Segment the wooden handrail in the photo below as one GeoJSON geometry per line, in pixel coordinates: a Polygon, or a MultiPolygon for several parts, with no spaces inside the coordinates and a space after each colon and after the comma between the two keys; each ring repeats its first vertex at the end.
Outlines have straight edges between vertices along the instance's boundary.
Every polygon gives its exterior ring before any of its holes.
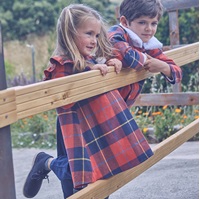
{"type": "Polygon", "coordinates": [[[133,106],[159,106],[172,105],[177,106],[194,105],[198,105],[199,103],[199,93],[197,92],[181,92],[177,93],[164,93],[146,94],[140,94],[135,101],[133,106]]]}
{"type": "Polygon", "coordinates": [[[171,0],[162,0],[162,3],[166,11],[172,11],[176,10],[185,9],[193,7],[199,7],[199,1],[197,0],[175,0],[177,1],[171,0]]]}
{"type": "MultiPolygon", "coordinates": [[[[120,74],[116,74],[113,67],[109,67],[109,71],[106,76],[102,76],[99,71],[89,71],[84,73],[72,75],[67,77],[60,78],[44,82],[41,82],[30,85],[10,88],[2,91],[0,91],[0,128],[13,123],[20,119],[33,115],[46,111],[84,99],[90,97],[133,83],[151,76],[156,75],[145,70],[137,71],[130,69],[126,69],[122,70],[120,74]]],[[[191,62],[199,59],[199,42],[192,44],[165,52],[167,56],[173,59],[177,65],[182,66],[191,62]]]]}

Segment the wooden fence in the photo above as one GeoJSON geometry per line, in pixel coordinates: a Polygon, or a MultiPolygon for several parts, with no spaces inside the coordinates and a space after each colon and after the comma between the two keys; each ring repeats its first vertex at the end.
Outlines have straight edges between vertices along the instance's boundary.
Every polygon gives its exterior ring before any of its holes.
{"type": "MultiPolygon", "coordinates": [[[[131,69],[123,69],[120,74],[116,74],[113,67],[109,67],[109,72],[106,76],[102,76],[99,71],[91,71],[83,73],[44,82],[41,82],[30,85],[10,88],[0,91],[0,137],[6,136],[5,128],[9,125],[23,118],[43,112],[61,106],[103,93],[110,90],[156,75],[145,70],[142,70],[137,72],[131,69]]],[[[196,120],[180,131],[156,146],[153,150],[155,154],[154,156],[142,164],[134,168],[106,180],[102,180],[98,181],[70,197],[70,199],[84,198],[86,199],[103,198],[109,195],[137,176],[157,162],[193,136],[198,132],[199,120],[196,120]]],[[[199,59],[199,42],[192,44],[165,52],[167,56],[173,59],[177,65],[182,66],[199,59]]],[[[12,173],[12,167],[7,167],[4,165],[5,161],[6,156],[1,158],[2,153],[0,156],[0,165],[4,175],[0,175],[0,183],[3,185],[2,194],[0,190],[0,198],[8,199],[6,198],[15,198],[15,190],[13,187],[12,192],[10,186],[14,186],[13,178],[8,178],[12,173]],[[11,191],[12,197],[8,196],[11,191]]],[[[191,98],[186,99],[192,104],[198,104],[198,93],[193,93],[191,98]]],[[[6,148],[11,151],[11,146],[1,147],[3,146],[3,138],[0,142],[0,149],[4,151],[6,148]]],[[[185,103],[176,96],[173,103],[180,104],[185,103]]],[[[142,96],[139,100],[146,99],[142,96]]],[[[166,105],[166,103],[164,102],[159,105],[166,105]]]]}
{"type": "MultiPolygon", "coordinates": [[[[4,65],[3,44],[0,25],[0,91],[0,119],[0,166],[1,170],[0,179],[0,198],[5,199],[16,199],[14,177],[11,141],[11,134],[9,125],[23,118],[36,114],[89,97],[138,81],[152,76],[157,75],[144,70],[137,72],[133,70],[123,70],[120,74],[116,75],[113,67],[109,67],[109,73],[103,78],[99,71],[91,71],[84,73],[58,79],[46,82],[42,82],[31,85],[6,89],[5,69],[4,65]]],[[[68,199],[97,199],[104,198],[112,193],[142,173],[174,150],[193,136],[199,132],[199,121],[198,119],[193,122],[178,132],[157,145],[153,149],[155,155],[140,165],[136,167],[105,180],[100,180],[90,185],[86,188],[73,195],[68,199]]],[[[176,105],[197,105],[199,102],[199,93],[176,93],[145,94],[141,94],[135,103],[136,106],[153,106],[176,105]],[[163,100],[156,100],[158,98],[163,100]]],[[[169,15],[170,37],[170,46],[179,45],[178,10],[193,7],[199,7],[199,0],[161,0],[164,6],[169,15]]],[[[195,43],[166,52],[167,56],[173,59],[177,65],[182,66],[199,59],[199,43],[195,43]]],[[[180,87],[173,90],[180,91],[180,87]]],[[[119,17],[117,11],[115,16],[119,17]]]]}
{"type": "MultiPolygon", "coordinates": [[[[120,74],[116,74],[113,67],[109,67],[109,73],[105,76],[101,76],[99,71],[91,71],[87,72],[44,82],[35,83],[31,85],[14,87],[0,91],[0,128],[13,123],[23,118],[46,111],[90,97],[97,95],[101,93],[127,85],[157,74],[151,73],[143,69],[143,70],[137,72],[131,69],[123,69],[120,74]]],[[[199,59],[199,42],[196,43],[168,51],[166,55],[174,60],[177,65],[181,66],[199,59]]],[[[187,100],[191,104],[198,104],[198,93],[193,93],[183,100],[180,100],[179,96],[188,96],[188,93],[180,93],[172,95],[166,94],[161,94],[167,96],[166,99],[172,97],[169,101],[173,101],[173,104],[184,104],[183,102],[187,100]]],[[[137,102],[138,103],[146,98],[143,93],[137,102]]],[[[164,100],[162,100],[159,105],[164,105],[169,104],[164,100]]],[[[153,101],[154,96],[151,94],[151,101],[153,101]]],[[[152,105],[152,103],[148,101],[148,105],[152,105]]]]}

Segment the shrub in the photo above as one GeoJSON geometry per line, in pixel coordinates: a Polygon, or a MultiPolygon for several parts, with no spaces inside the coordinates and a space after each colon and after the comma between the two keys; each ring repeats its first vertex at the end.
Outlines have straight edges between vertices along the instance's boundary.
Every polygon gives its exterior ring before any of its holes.
{"type": "Polygon", "coordinates": [[[51,148],[55,148],[56,142],[56,112],[55,110],[51,110],[46,112],[32,116],[22,119],[11,125],[12,139],[13,147],[28,147],[51,148]]]}
{"type": "MultiPolygon", "coordinates": [[[[186,126],[196,119],[199,118],[199,113],[198,106],[185,106],[181,107],[173,106],[164,106],[162,107],[149,107],[148,106],[147,111],[143,112],[143,110],[138,108],[139,107],[134,107],[131,109],[133,116],[135,119],[138,125],[146,137],[149,142],[160,142],[177,132],[179,130],[186,126]]],[[[192,139],[198,139],[198,135],[197,135],[192,139]]]]}

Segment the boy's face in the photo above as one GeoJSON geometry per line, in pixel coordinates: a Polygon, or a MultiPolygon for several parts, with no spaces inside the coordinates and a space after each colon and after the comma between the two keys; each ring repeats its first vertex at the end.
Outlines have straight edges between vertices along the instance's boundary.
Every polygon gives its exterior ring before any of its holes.
{"type": "Polygon", "coordinates": [[[142,16],[138,18],[133,20],[130,24],[127,21],[126,27],[131,30],[140,37],[141,40],[145,43],[149,41],[155,34],[157,30],[158,21],[158,17],[151,18],[147,16],[142,16]]]}

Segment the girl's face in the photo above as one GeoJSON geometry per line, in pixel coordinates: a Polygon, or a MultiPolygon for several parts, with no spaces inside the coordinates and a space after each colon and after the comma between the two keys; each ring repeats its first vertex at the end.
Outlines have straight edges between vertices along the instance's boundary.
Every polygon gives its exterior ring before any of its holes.
{"type": "Polygon", "coordinates": [[[127,24],[127,28],[128,28],[138,35],[143,42],[145,43],[149,41],[155,34],[157,30],[158,21],[158,17],[151,18],[147,16],[142,16],[138,18],[133,20],[130,24],[130,26],[128,22],[127,24]]]}
{"type": "Polygon", "coordinates": [[[81,26],[77,28],[77,33],[78,33],[75,39],[75,43],[77,46],[81,55],[85,57],[91,55],[92,53],[95,49],[97,45],[97,39],[99,35],[101,30],[101,26],[100,21],[94,18],[95,19],[89,19],[84,23],[80,25],[81,26]]]}

